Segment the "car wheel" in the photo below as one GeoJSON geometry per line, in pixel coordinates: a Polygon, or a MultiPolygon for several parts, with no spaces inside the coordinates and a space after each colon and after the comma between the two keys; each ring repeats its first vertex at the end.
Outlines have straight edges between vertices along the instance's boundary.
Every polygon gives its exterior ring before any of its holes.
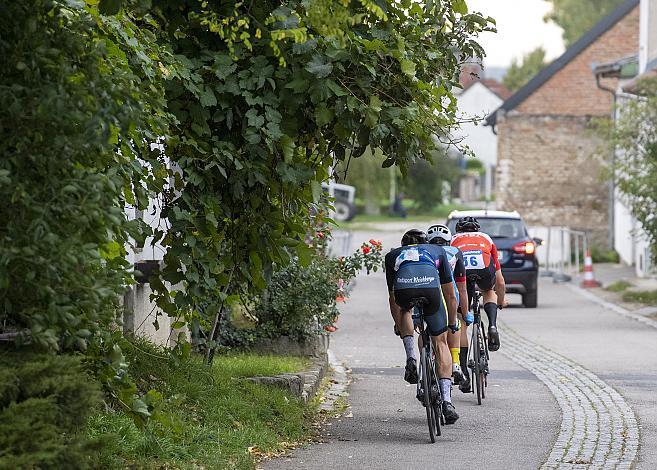
{"type": "Polygon", "coordinates": [[[522,295],[522,302],[524,307],[527,308],[536,308],[537,306],[537,291],[532,291],[534,292],[529,292],[522,295]]]}
{"type": "Polygon", "coordinates": [[[333,218],[337,221],[342,222],[350,221],[356,216],[356,210],[354,205],[346,201],[335,200],[333,204],[335,213],[333,218]]]}

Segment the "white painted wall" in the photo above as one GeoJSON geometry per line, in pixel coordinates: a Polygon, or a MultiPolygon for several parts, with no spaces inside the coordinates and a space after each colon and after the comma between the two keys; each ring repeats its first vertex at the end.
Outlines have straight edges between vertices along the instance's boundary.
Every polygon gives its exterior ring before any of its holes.
{"type": "MultiPolygon", "coordinates": [[[[484,163],[486,170],[484,182],[484,194],[487,198],[491,197],[493,190],[493,177],[497,163],[497,137],[493,132],[491,127],[484,126],[482,120],[478,123],[466,122],[460,126],[460,130],[454,137],[463,139],[463,143],[472,149],[478,159],[484,163]]],[[[461,120],[470,120],[476,117],[485,118],[499,107],[504,101],[480,82],[476,82],[457,96],[458,106],[461,120]]]]}
{"type": "MultiPolygon", "coordinates": [[[[655,269],[646,235],[638,221],[633,217],[629,208],[625,202],[622,194],[617,191],[614,203],[614,232],[615,236],[614,247],[619,254],[622,262],[634,266],[637,277],[654,276],[655,269]]],[[[638,50],[639,54],[639,74],[645,73],[649,64],[657,58],[657,0],[641,0],[640,7],[640,30],[638,50]]],[[[622,82],[617,90],[618,100],[618,108],[616,116],[622,113],[623,102],[636,98],[621,91],[622,82]]],[[[616,158],[623,158],[619,153],[616,158]]]]}
{"type": "MultiPolygon", "coordinates": [[[[168,347],[174,347],[180,330],[172,330],[171,326],[173,321],[170,317],[159,310],[154,302],[149,299],[152,292],[149,284],[135,284],[126,295],[125,301],[129,301],[133,314],[131,332],[138,336],[143,336],[157,344],[168,347]],[[158,328],[153,323],[157,320],[158,328]]],[[[127,206],[124,210],[129,221],[140,217],[154,229],[166,230],[168,226],[167,220],[161,218],[162,199],[151,199],[147,210],[140,212],[133,206],[127,206]]],[[[142,248],[136,247],[131,243],[126,245],[127,259],[132,265],[139,262],[153,260],[162,261],[166,250],[159,243],[153,244],[153,238],[149,237],[142,248]]],[[[189,338],[187,330],[182,332],[189,338]]],[[[155,147],[160,144],[151,144],[155,147]]]]}

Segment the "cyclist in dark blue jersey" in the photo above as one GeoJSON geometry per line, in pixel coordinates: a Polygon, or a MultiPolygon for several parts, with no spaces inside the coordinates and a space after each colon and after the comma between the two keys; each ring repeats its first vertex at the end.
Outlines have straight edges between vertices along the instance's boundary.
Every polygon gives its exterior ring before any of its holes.
{"type": "Polygon", "coordinates": [[[470,392],[470,380],[467,365],[468,342],[467,333],[467,326],[473,322],[474,316],[469,310],[469,302],[467,288],[466,271],[463,254],[458,248],[451,246],[452,235],[451,230],[444,224],[435,224],[427,229],[428,241],[441,246],[445,249],[453,272],[457,298],[459,320],[466,325],[457,332],[448,334],[448,341],[452,358],[452,375],[455,383],[463,391],[470,392]]]}
{"type": "Polygon", "coordinates": [[[386,280],[388,285],[390,310],[403,342],[407,358],[404,379],[410,383],[418,383],[417,356],[415,346],[413,321],[411,315],[411,300],[422,297],[428,300],[424,310],[427,328],[431,336],[438,359],[439,384],[443,398],[443,410],[447,424],[452,424],[459,418],[451,401],[452,369],[450,351],[447,341],[447,329],[457,330],[456,299],[451,268],[444,248],[427,243],[426,234],[414,228],[403,235],[401,247],[391,250],[385,257],[386,280]]]}

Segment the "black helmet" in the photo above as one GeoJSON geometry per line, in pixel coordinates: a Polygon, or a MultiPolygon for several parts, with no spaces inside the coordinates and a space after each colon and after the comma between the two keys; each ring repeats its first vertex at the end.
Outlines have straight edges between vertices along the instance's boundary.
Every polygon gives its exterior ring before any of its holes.
{"type": "Polygon", "coordinates": [[[401,242],[402,246],[404,246],[427,243],[427,238],[426,234],[422,231],[418,229],[409,229],[403,236],[401,242]]]}
{"type": "Polygon", "coordinates": [[[455,228],[457,233],[462,232],[476,232],[480,230],[480,224],[475,218],[470,216],[466,216],[458,221],[455,228]]]}

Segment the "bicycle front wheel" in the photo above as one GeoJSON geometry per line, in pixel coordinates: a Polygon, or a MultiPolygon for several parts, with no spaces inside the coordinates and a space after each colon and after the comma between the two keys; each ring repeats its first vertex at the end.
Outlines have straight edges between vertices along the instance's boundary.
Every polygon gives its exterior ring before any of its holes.
{"type": "Polygon", "coordinates": [[[422,386],[424,393],[423,403],[425,407],[427,416],[427,421],[429,429],[430,441],[435,444],[436,418],[432,404],[431,395],[431,377],[429,367],[429,359],[427,351],[430,349],[425,346],[421,350],[420,362],[422,386]]]}
{"type": "Polygon", "coordinates": [[[480,406],[482,402],[482,395],[483,389],[481,363],[481,350],[482,346],[481,342],[480,323],[476,322],[473,329],[474,343],[474,375],[475,385],[477,397],[477,402],[480,406]]]}

